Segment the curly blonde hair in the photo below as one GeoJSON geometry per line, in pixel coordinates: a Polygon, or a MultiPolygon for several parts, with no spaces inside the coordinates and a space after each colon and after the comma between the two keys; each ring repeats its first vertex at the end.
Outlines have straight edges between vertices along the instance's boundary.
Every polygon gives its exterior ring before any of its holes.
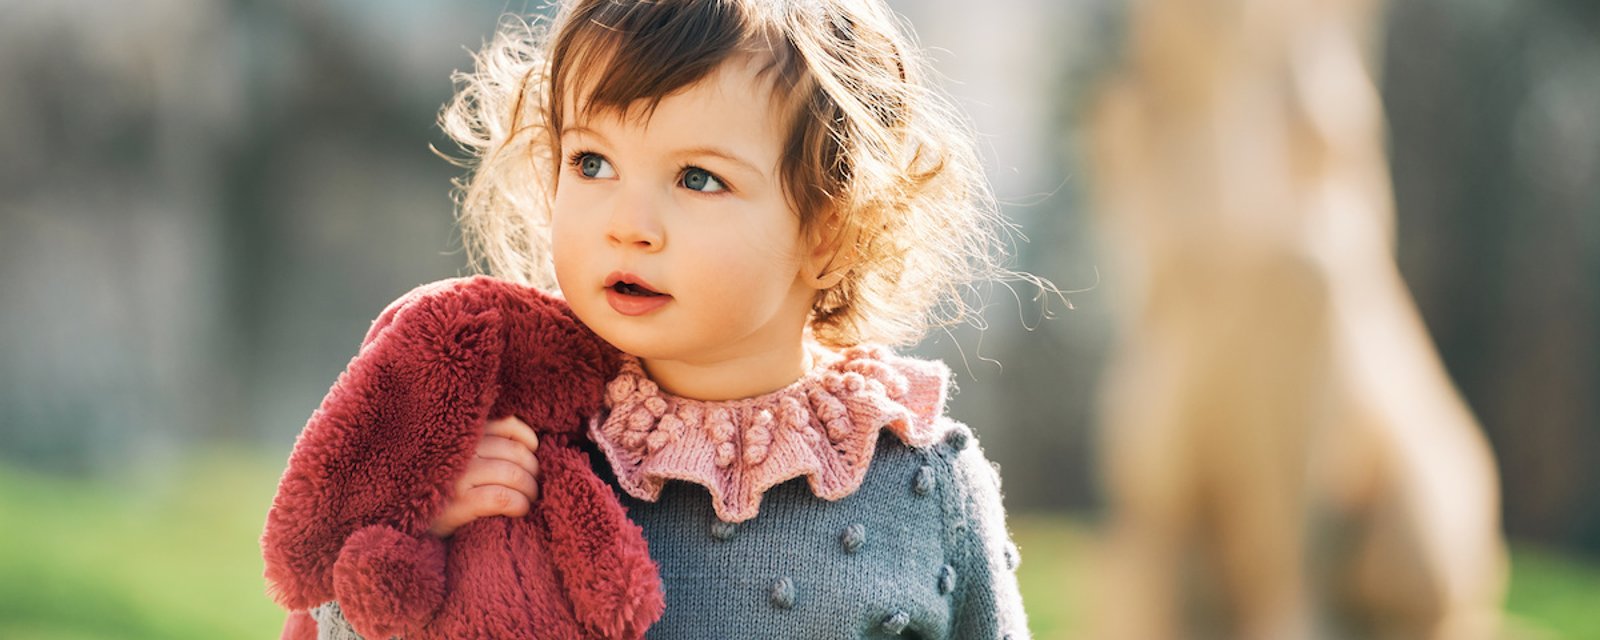
{"type": "Polygon", "coordinates": [[[506,279],[547,288],[554,286],[549,243],[550,206],[559,165],[562,104],[623,113],[641,105],[652,109],[660,100],[703,79],[732,55],[753,52],[766,57],[773,91],[791,119],[780,169],[785,195],[799,216],[801,232],[845,243],[838,255],[854,257],[844,280],[816,296],[809,325],[817,340],[836,347],[872,342],[900,345],[917,342],[931,327],[957,323],[974,311],[965,294],[973,282],[1011,273],[999,265],[1006,253],[1002,235],[1011,228],[998,214],[977,159],[972,130],[943,96],[924,83],[925,64],[895,16],[877,0],[567,0],[548,23],[505,18],[492,41],[475,56],[475,71],[452,76],[460,89],[438,116],[442,127],[470,157],[457,161],[471,172],[455,182],[458,218],[472,268],[506,279]],[[581,101],[567,94],[581,90],[581,101]]]}

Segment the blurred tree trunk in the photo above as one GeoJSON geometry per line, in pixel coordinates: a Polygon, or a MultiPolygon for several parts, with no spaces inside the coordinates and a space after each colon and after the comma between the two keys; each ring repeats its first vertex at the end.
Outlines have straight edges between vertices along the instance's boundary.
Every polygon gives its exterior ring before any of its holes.
{"type": "Polygon", "coordinates": [[[1410,0],[1390,5],[1382,92],[1393,131],[1390,142],[1397,205],[1400,268],[1452,375],[1482,421],[1501,467],[1507,535],[1600,553],[1600,465],[1595,464],[1600,441],[1600,307],[1600,117],[1600,4],[1589,0],[1536,0],[1513,3],[1461,3],[1448,0],[1410,0]]]}
{"type": "Polygon", "coordinates": [[[1393,262],[1393,214],[1380,106],[1370,73],[1378,7],[1373,0],[1151,0],[1133,3],[1126,68],[1108,87],[1094,124],[1097,210],[1117,261],[1116,289],[1124,293],[1122,343],[1111,364],[1104,397],[1106,481],[1111,512],[1101,632],[1109,638],[1477,638],[1492,635],[1505,577],[1496,478],[1488,448],[1474,420],[1451,386],[1393,262]]]}

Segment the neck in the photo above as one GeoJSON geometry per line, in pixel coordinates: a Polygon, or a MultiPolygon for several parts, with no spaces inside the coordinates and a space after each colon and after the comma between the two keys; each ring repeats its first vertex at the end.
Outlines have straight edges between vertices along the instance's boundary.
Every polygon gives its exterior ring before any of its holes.
{"type": "Polygon", "coordinates": [[[644,369],[650,379],[670,394],[684,398],[707,401],[735,400],[752,397],[778,390],[798,380],[812,365],[810,354],[802,343],[797,342],[794,347],[704,362],[659,359],[641,360],[644,369]]]}

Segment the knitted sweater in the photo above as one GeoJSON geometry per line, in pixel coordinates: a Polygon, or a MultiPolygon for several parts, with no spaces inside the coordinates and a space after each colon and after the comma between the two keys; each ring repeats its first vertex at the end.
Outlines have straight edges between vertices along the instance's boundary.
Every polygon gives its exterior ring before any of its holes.
{"type": "MultiPolygon", "coordinates": [[[[865,347],[834,353],[816,349],[814,370],[786,388],[748,400],[705,402],[670,396],[649,380],[636,360],[625,357],[620,373],[607,386],[604,410],[591,423],[586,449],[597,473],[618,492],[630,518],[642,528],[650,556],[658,564],[667,609],[645,635],[651,639],[752,638],[841,639],[898,637],[1019,640],[1029,636],[1014,573],[1019,558],[1006,530],[998,475],[967,428],[943,415],[949,373],[943,364],[898,356],[883,348],[865,347]]],[[[359,639],[332,602],[313,611],[321,639],[359,639]]]]}
{"type": "Polygon", "coordinates": [[[966,427],[942,415],[949,373],[942,364],[897,356],[882,348],[864,347],[838,353],[815,352],[819,363],[807,376],[783,389],[751,399],[727,402],[701,402],[671,397],[649,382],[635,361],[627,360],[607,391],[608,416],[589,431],[604,460],[596,468],[620,489],[630,518],[642,526],[651,556],[659,566],[668,607],[646,638],[988,638],[1026,638],[1027,630],[1013,571],[1019,557],[1005,529],[998,477],[966,427]]]}

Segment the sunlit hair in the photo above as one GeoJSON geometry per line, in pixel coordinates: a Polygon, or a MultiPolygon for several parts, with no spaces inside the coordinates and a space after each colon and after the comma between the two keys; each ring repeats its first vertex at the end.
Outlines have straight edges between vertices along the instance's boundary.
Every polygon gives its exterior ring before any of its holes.
{"type": "Polygon", "coordinates": [[[809,325],[818,340],[837,347],[869,342],[907,344],[919,340],[930,327],[957,323],[973,311],[966,295],[973,283],[1002,275],[1007,226],[998,215],[976,157],[973,132],[946,100],[924,83],[924,62],[893,14],[877,0],[579,0],[564,2],[549,23],[506,18],[491,43],[475,55],[476,70],[454,74],[460,90],[440,114],[441,127],[468,153],[469,176],[456,182],[458,215],[472,267],[499,277],[547,288],[554,286],[549,244],[550,208],[561,155],[562,105],[580,105],[585,113],[648,114],[660,100],[705,78],[730,57],[750,53],[769,63],[763,73],[789,120],[780,172],[785,195],[799,216],[801,232],[819,238],[853,240],[854,265],[842,282],[817,296],[809,325]]]}

